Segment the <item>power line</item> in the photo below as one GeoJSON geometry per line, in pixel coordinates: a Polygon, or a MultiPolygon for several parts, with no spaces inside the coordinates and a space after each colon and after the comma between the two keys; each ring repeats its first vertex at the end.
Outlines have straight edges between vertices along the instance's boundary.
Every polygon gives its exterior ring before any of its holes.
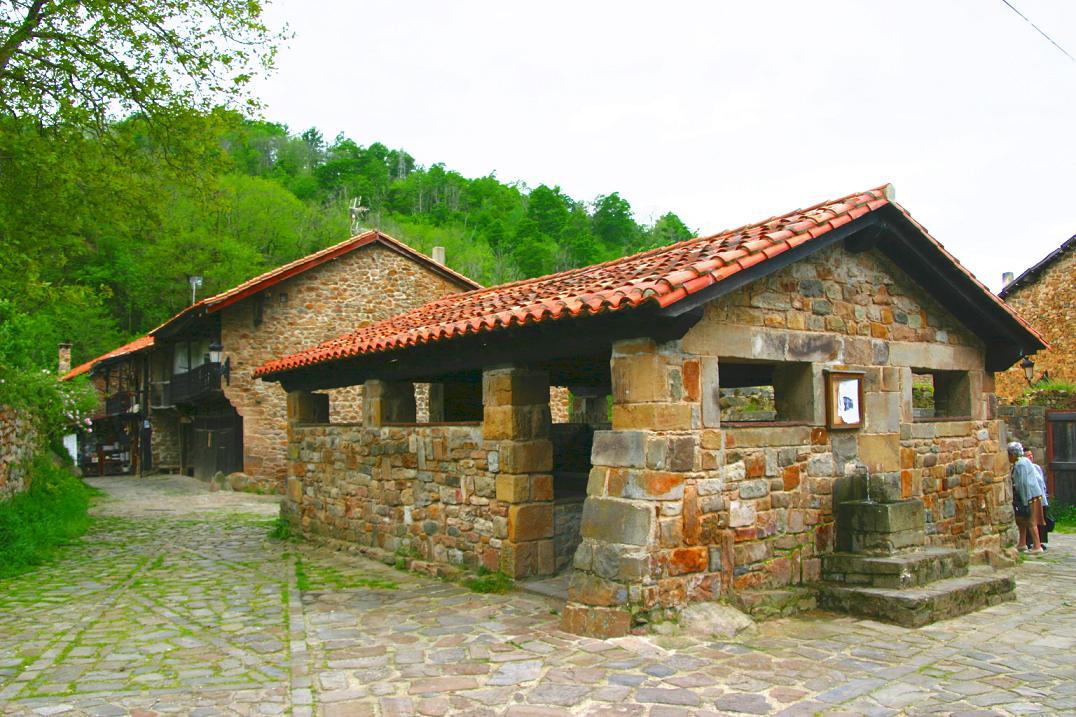
{"type": "Polygon", "coordinates": [[[1041,29],[1015,7],[1007,0],[1002,0],[1002,2],[1022,18],[1029,24],[1041,35],[1045,38],[1066,56],[1076,64],[1076,59],[1041,29]]]}

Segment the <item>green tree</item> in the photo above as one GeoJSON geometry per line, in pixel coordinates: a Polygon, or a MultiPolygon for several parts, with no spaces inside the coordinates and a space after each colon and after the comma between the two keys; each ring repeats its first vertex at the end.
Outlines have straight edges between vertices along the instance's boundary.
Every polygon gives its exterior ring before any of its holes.
{"type": "Polygon", "coordinates": [[[630,247],[635,246],[639,232],[639,227],[635,222],[630,204],[617,193],[599,196],[594,202],[592,221],[593,233],[607,248],[618,255],[623,253],[630,247]]]}
{"type": "Polygon", "coordinates": [[[638,250],[644,250],[666,245],[693,238],[695,235],[675,213],[668,212],[657,220],[642,236],[638,250]]]}
{"type": "Polygon", "coordinates": [[[158,120],[181,108],[208,111],[217,105],[254,106],[246,96],[246,87],[255,74],[272,68],[277,36],[261,20],[262,4],[255,0],[13,0],[0,4],[0,113],[11,118],[31,118],[43,126],[92,127],[104,133],[113,114],[139,113],[158,120]]]}

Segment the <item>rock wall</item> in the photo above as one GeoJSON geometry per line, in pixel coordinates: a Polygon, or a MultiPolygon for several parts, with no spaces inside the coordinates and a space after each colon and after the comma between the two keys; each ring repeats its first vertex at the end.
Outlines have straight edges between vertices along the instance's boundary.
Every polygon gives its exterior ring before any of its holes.
{"type": "Polygon", "coordinates": [[[483,441],[481,425],[366,428],[360,425],[327,425],[294,425],[290,447],[290,473],[283,513],[299,525],[304,535],[346,541],[371,550],[376,555],[417,555],[425,560],[471,568],[498,569],[502,544],[507,535],[507,504],[496,499],[495,473],[498,459],[495,445],[483,441]]]}
{"type": "Polygon", "coordinates": [[[9,498],[15,494],[26,490],[30,487],[31,477],[28,464],[40,447],[39,436],[29,419],[21,412],[6,406],[0,406],[0,501],[9,498]]]}
{"type": "Polygon", "coordinates": [[[1021,442],[1025,448],[1033,451],[1035,462],[1039,465],[1045,467],[1046,463],[1046,437],[1047,425],[1046,416],[1047,408],[1043,406],[1031,406],[999,405],[997,409],[998,416],[1004,421],[1008,432],[1007,441],[1017,440],[1021,442]]]}
{"type": "Polygon", "coordinates": [[[171,472],[178,471],[180,467],[180,425],[178,412],[173,409],[156,409],[150,415],[152,436],[151,445],[153,468],[158,471],[165,472],[171,472]]]}
{"type": "MultiPolygon", "coordinates": [[[[267,383],[252,377],[252,371],[269,360],[290,354],[341,334],[390,317],[462,289],[436,272],[380,245],[372,244],[298,275],[221,311],[221,329],[224,352],[231,362],[231,382],[223,388],[226,396],[244,420],[244,471],[263,485],[282,490],[287,472],[285,395],[277,383],[267,383]]],[[[358,386],[329,391],[333,420],[343,423],[362,421],[362,388],[358,386]]]]}
{"type": "MultiPolygon", "coordinates": [[[[1076,332],[1072,331],[1076,323],[1076,252],[1070,251],[1057,259],[1033,282],[1015,289],[1005,299],[1011,305],[1045,337],[1051,348],[1033,355],[1036,379],[1047,371],[1052,379],[1076,383],[1076,332]]],[[[1000,398],[1011,401],[1020,395],[1028,385],[1022,369],[1017,365],[997,375],[997,393],[1000,398]]]]}
{"type": "Polygon", "coordinates": [[[985,552],[1009,550],[1014,542],[1001,424],[994,415],[993,387],[979,342],[896,267],[880,256],[848,253],[837,246],[708,304],[703,318],[682,340],[661,344],[640,340],[616,342],[612,357],[613,430],[595,433],[592,471],[564,624],[570,631],[601,635],[623,634],[636,621],[695,601],[731,597],[749,590],[780,589],[819,578],[821,554],[836,549],[835,507],[841,500],[861,498],[869,481],[873,500],[921,499],[928,524],[927,542],[985,552]],[[792,368],[775,388],[780,422],[747,423],[721,420],[722,364],[757,362],[792,368]],[[965,419],[915,421],[912,403],[913,370],[959,373],[965,419]],[[861,372],[863,385],[863,426],[849,430],[829,430],[826,419],[825,371],[829,369],[861,372]]]}

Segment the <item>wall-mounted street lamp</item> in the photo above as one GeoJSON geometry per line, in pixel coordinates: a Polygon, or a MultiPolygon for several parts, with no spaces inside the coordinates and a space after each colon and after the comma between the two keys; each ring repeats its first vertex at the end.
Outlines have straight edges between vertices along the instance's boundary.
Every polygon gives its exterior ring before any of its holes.
{"type": "Polygon", "coordinates": [[[219,342],[215,341],[208,346],[208,352],[209,362],[218,366],[219,374],[225,381],[230,386],[230,358],[225,358],[222,364],[223,352],[223,347],[219,342]]]}
{"type": "Polygon", "coordinates": [[[1049,382],[1050,378],[1048,371],[1043,371],[1041,376],[1036,380],[1034,376],[1034,369],[1035,365],[1030,357],[1025,356],[1019,364],[1024,373],[1026,381],[1029,385],[1033,385],[1045,382],[1049,382]]]}
{"type": "Polygon", "coordinates": [[[1029,385],[1033,383],[1034,373],[1034,363],[1031,358],[1025,356],[1020,365],[1024,373],[1026,381],[1029,385]]]}

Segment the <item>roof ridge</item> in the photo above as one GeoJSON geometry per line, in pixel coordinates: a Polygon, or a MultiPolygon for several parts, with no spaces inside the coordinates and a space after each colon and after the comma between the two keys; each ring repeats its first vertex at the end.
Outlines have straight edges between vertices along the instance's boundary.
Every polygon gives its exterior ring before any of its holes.
{"type": "Polygon", "coordinates": [[[430,342],[451,337],[572,316],[591,315],[630,308],[652,301],[666,307],[737,273],[824,234],[892,202],[894,192],[891,183],[851,194],[832,200],[824,201],[752,224],[706,236],[700,236],[592,265],[447,296],[408,312],[347,333],[291,355],[264,364],[254,372],[258,376],[348,356],[430,342]]]}

